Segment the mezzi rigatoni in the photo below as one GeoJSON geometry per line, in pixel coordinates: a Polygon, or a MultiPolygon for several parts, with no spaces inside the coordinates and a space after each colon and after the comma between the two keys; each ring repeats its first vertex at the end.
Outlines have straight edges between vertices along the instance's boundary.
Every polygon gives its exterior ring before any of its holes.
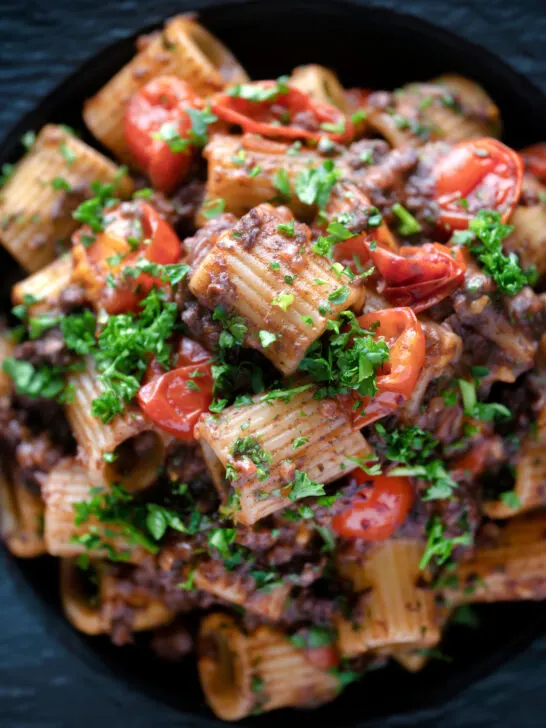
{"type": "MultiPolygon", "coordinates": [[[[204,208],[219,199],[223,201],[225,211],[241,216],[259,204],[279,198],[280,192],[278,186],[277,174],[285,173],[292,189],[298,175],[307,169],[320,166],[323,160],[316,152],[303,148],[297,150],[292,154],[287,153],[293,146],[248,134],[242,136],[221,134],[215,134],[204,149],[203,154],[208,163],[208,172],[204,208]]],[[[312,208],[301,202],[297,195],[291,194],[290,198],[283,200],[297,216],[306,219],[312,216],[312,208]]],[[[198,216],[198,221],[202,223],[205,219],[198,216]]]]}
{"type": "Polygon", "coordinates": [[[315,390],[311,385],[302,385],[299,390],[282,398],[268,399],[266,395],[256,395],[251,405],[227,408],[219,415],[204,416],[198,425],[199,437],[207,443],[224,465],[237,463],[233,456],[234,443],[241,437],[252,438],[271,459],[268,477],[262,480],[256,472],[239,470],[233,484],[240,500],[240,509],[234,517],[243,523],[250,525],[270,514],[291,504],[290,487],[298,471],[304,472],[313,481],[326,484],[354,469],[359,458],[370,458],[371,451],[361,432],[352,432],[349,413],[335,400],[318,400],[314,398],[315,390]]]}
{"type": "Polygon", "coordinates": [[[284,707],[315,707],[332,699],[340,690],[339,681],[333,674],[315,667],[306,655],[305,651],[294,646],[287,635],[268,626],[261,626],[246,635],[229,614],[213,613],[203,619],[200,626],[198,652],[198,667],[201,684],[209,703],[220,718],[231,721],[241,719],[256,712],[264,712],[284,707]]]}
{"type": "Polygon", "coordinates": [[[0,535],[11,553],[20,558],[32,558],[42,555],[46,551],[43,533],[44,503],[40,494],[30,489],[19,474],[12,476],[0,471],[0,535]]]}
{"type": "Polygon", "coordinates": [[[28,304],[28,314],[33,317],[50,310],[56,306],[60,294],[71,284],[72,264],[72,256],[68,253],[61,256],[38,271],[15,284],[12,290],[12,301],[14,305],[20,305],[25,303],[29,296],[33,298],[35,302],[28,304]]]}
{"type": "Polygon", "coordinates": [[[38,271],[56,258],[58,243],[67,244],[70,235],[79,225],[71,215],[78,205],[93,194],[90,188],[91,183],[98,182],[102,184],[115,183],[115,193],[120,197],[127,197],[132,192],[133,184],[130,178],[114,163],[79,139],[64,127],[48,124],[40,131],[31,149],[16,166],[14,172],[3,188],[0,197],[0,241],[23,268],[30,272],[38,271]]]}
{"type": "Polygon", "coordinates": [[[373,551],[365,557],[361,563],[355,562],[342,567],[342,573],[353,585],[356,592],[363,592],[360,602],[352,618],[340,618],[338,623],[339,647],[341,654],[351,657],[371,651],[396,646],[429,647],[441,640],[433,594],[419,587],[418,582],[421,576],[419,565],[424,546],[417,541],[392,539],[374,547],[373,551]]]}
{"type": "Polygon", "coordinates": [[[45,502],[44,525],[44,536],[47,552],[52,555],[63,557],[74,557],[83,554],[95,559],[106,558],[112,555],[122,555],[124,560],[134,564],[140,561],[149,553],[125,535],[123,525],[102,522],[95,514],[80,520],[78,516],[93,499],[108,492],[108,485],[95,474],[91,474],[73,459],[64,459],[51,470],[43,490],[43,497],[45,502]],[[86,533],[98,537],[92,541],[85,541],[86,533]]]}
{"type": "Polygon", "coordinates": [[[78,457],[86,469],[91,473],[98,473],[108,482],[122,482],[129,491],[137,491],[146,487],[156,479],[158,467],[163,463],[168,436],[156,429],[137,407],[128,407],[111,421],[106,424],[92,414],[92,404],[104,391],[92,357],[88,357],[82,370],[75,371],[69,378],[69,385],[74,395],[66,405],[66,414],[78,445],[78,457]],[[146,442],[136,442],[145,438],[146,442]],[[113,453],[111,458],[104,456],[113,453]]]}
{"type": "Polygon", "coordinates": [[[329,320],[336,318],[338,314],[363,300],[364,289],[341,278],[333,272],[330,261],[312,251],[309,227],[295,221],[289,210],[262,204],[243,217],[234,228],[223,233],[215,246],[194,270],[190,283],[191,292],[204,304],[212,308],[219,305],[242,316],[247,324],[246,345],[260,349],[285,376],[293,373],[310,345],[325,332],[329,320]],[[283,226],[292,226],[290,236],[282,232],[283,226]],[[218,280],[224,283],[219,291],[218,280]],[[268,343],[264,345],[264,334],[268,343]]]}
{"type": "Polygon", "coordinates": [[[531,428],[521,443],[519,450],[516,471],[516,480],[514,490],[516,496],[515,503],[507,503],[503,500],[484,502],[483,511],[491,518],[499,519],[510,518],[518,514],[546,505],[546,406],[541,412],[536,422],[536,426],[531,428]]]}
{"type": "MultiPolygon", "coordinates": [[[[98,587],[97,599],[90,600],[84,582],[87,574],[79,570],[76,559],[62,558],[60,574],[60,594],[62,607],[68,620],[76,629],[90,635],[107,634],[112,628],[115,616],[110,592],[115,591],[116,576],[110,573],[108,565],[104,562],[99,562],[95,565],[98,587]]],[[[168,624],[174,616],[160,600],[150,597],[143,599],[141,594],[138,605],[127,604],[131,617],[131,631],[147,631],[168,624]]]]}
{"type": "Polygon", "coordinates": [[[167,74],[174,75],[189,83],[197,95],[206,96],[221,89],[227,84],[245,82],[248,78],[244,70],[235,58],[223,44],[190,16],[179,15],[168,22],[162,31],[149,37],[144,46],[99,92],[85,103],[83,116],[87,126],[93,134],[121,160],[131,164],[132,160],[124,136],[124,115],[127,104],[133,94],[154,78],[167,74]]]}

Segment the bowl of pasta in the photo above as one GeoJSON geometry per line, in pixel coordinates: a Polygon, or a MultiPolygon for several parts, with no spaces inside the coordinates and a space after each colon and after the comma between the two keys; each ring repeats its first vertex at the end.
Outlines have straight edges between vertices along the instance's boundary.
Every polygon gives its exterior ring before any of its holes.
{"type": "Polygon", "coordinates": [[[312,3],[286,3],[237,3],[178,15],[104,50],[60,86],[7,136],[1,156],[0,237],[4,267],[1,390],[0,532],[19,580],[47,605],[46,618],[77,653],[202,718],[276,724],[279,709],[319,708],[322,721],[351,726],[446,699],[544,630],[541,600],[546,594],[546,288],[546,145],[542,143],[546,102],[541,92],[490,53],[416,18],[350,3],[312,3]]]}

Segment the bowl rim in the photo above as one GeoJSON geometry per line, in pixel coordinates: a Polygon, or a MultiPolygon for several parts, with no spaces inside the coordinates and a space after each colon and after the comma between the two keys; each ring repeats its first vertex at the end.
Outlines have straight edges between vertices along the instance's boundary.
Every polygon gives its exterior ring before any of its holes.
{"type": "MultiPolygon", "coordinates": [[[[379,24],[384,23],[402,28],[411,33],[415,29],[421,33],[434,32],[439,43],[452,50],[470,49],[480,64],[491,66],[495,75],[500,74],[534,105],[541,104],[546,119],[546,92],[524,74],[487,47],[421,16],[386,6],[367,5],[359,0],[273,0],[276,9],[285,7],[295,12],[322,9],[331,12],[365,11],[379,24]]],[[[17,596],[21,595],[46,631],[53,636],[69,654],[95,673],[107,669],[109,677],[131,689],[141,688],[147,700],[164,703],[184,715],[185,709],[169,697],[168,689],[161,690],[142,677],[121,672],[107,660],[101,658],[91,646],[91,639],[78,632],[47,603],[36,582],[25,573],[24,565],[5,548],[2,557],[8,565],[7,573],[13,582],[17,596]]],[[[484,679],[502,665],[523,651],[540,635],[546,633],[546,613],[523,623],[517,634],[494,651],[484,655],[463,674],[451,679],[449,690],[436,689],[426,707],[412,706],[380,717],[360,718],[353,728],[364,728],[382,720],[394,720],[404,717],[414,720],[425,717],[434,709],[449,709],[464,690],[484,679]]],[[[139,35],[148,33],[161,27],[166,18],[147,24],[128,34],[104,45],[91,55],[84,58],[68,73],[14,122],[0,139],[0,164],[16,161],[23,153],[19,142],[24,132],[33,129],[32,121],[38,112],[45,118],[50,117],[61,101],[95,65],[102,65],[113,52],[133,43],[139,35]]],[[[220,15],[245,6],[264,6],[263,0],[196,0],[198,16],[211,12],[220,15]]],[[[206,717],[189,712],[204,728],[226,724],[213,715],[206,717]]],[[[184,6],[193,4],[185,0],[179,12],[192,12],[184,6]]]]}

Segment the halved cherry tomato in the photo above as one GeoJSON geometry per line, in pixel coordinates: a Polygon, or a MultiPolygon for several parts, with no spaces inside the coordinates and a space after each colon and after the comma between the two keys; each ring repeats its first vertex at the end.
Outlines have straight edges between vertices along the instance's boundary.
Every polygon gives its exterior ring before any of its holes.
{"type": "Polygon", "coordinates": [[[144,414],[164,430],[184,441],[194,441],[194,427],[201,414],[207,411],[212,401],[213,380],[211,373],[210,354],[199,344],[184,337],[179,345],[174,369],[165,373],[155,360],[150,363],[143,386],[139,390],[137,400],[144,414]]]}
{"type": "Polygon", "coordinates": [[[191,118],[187,112],[188,108],[202,108],[202,101],[194,93],[187,83],[173,76],[163,76],[154,79],[133,94],[126,108],[124,120],[125,138],[133,157],[149,178],[154,188],[166,193],[171,192],[184,179],[188,172],[195,153],[195,147],[189,143],[189,133],[192,127],[191,118]],[[164,125],[172,136],[188,141],[187,146],[179,151],[174,151],[166,140],[157,136],[164,125]]]}
{"type": "Polygon", "coordinates": [[[542,183],[546,185],[546,142],[541,142],[527,147],[520,152],[524,161],[525,169],[528,171],[542,183]]]}
{"type": "Polygon", "coordinates": [[[354,471],[351,475],[358,485],[369,484],[356,494],[354,500],[349,508],[334,516],[332,520],[332,528],[345,539],[361,539],[367,541],[381,541],[389,538],[404,522],[412,506],[414,499],[414,491],[411,485],[409,478],[398,476],[389,477],[384,475],[370,477],[361,469],[354,471]]]}
{"type": "Polygon", "coordinates": [[[466,267],[463,255],[459,248],[452,248],[436,243],[428,243],[418,247],[402,247],[397,253],[379,246],[372,250],[368,242],[365,242],[369,255],[384,281],[385,285],[381,292],[394,306],[410,306],[415,312],[420,312],[434,305],[448,296],[463,283],[466,267]]]}
{"type": "Polygon", "coordinates": [[[412,309],[406,307],[389,309],[363,315],[357,319],[362,329],[369,329],[378,323],[374,336],[384,338],[389,348],[389,360],[376,375],[376,382],[378,391],[374,397],[362,397],[358,394],[344,395],[349,401],[353,429],[359,429],[393,412],[411,395],[423,366],[425,358],[425,337],[421,326],[412,309]],[[355,402],[360,402],[356,412],[353,408],[355,402]]]}
{"type": "Polygon", "coordinates": [[[317,101],[298,89],[289,87],[285,90],[274,81],[260,81],[244,85],[245,90],[254,89],[258,92],[279,89],[266,100],[255,101],[225,93],[217,94],[211,101],[212,110],[221,120],[241,126],[245,132],[257,133],[267,137],[277,137],[293,139],[307,139],[318,140],[325,135],[336,142],[345,143],[353,138],[353,126],[349,118],[335,106],[317,101]]]}
{"type": "Polygon", "coordinates": [[[480,209],[487,209],[499,212],[504,222],[509,218],[520,197],[523,177],[523,161],[519,154],[495,139],[487,137],[462,142],[452,147],[434,166],[433,175],[435,182],[435,199],[440,211],[438,221],[439,225],[448,231],[467,228],[470,221],[480,209]]]}
{"type": "Polygon", "coordinates": [[[182,254],[181,244],[175,232],[165,220],[146,202],[139,200],[129,205],[121,205],[108,211],[108,221],[105,229],[89,247],[81,244],[81,234],[75,236],[73,252],[75,263],[75,279],[81,278],[89,293],[89,297],[111,314],[137,310],[138,304],[149,292],[154,285],[163,286],[163,282],[146,273],[142,273],[135,278],[127,278],[123,276],[124,268],[134,266],[137,260],[143,257],[151,262],[164,265],[178,263],[182,254]],[[133,250],[127,239],[140,236],[141,244],[138,250],[133,250]],[[108,285],[109,275],[114,279],[114,286],[108,285]]]}
{"type": "MultiPolygon", "coordinates": [[[[345,219],[350,221],[345,226],[351,231],[351,225],[357,224],[359,229],[366,225],[368,218],[372,217],[372,211],[377,213],[368,197],[358,186],[351,182],[341,181],[334,186],[325,210],[326,218],[331,222],[345,219]]],[[[375,241],[377,245],[394,251],[398,250],[398,244],[386,224],[382,222],[378,227],[367,227],[360,233],[336,244],[333,251],[335,260],[352,269],[354,273],[359,273],[359,262],[364,265],[369,259],[368,250],[365,245],[365,241],[375,241]]],[[[315,224],[315,228],[324,233],[326,227],[323,223],[315,224]]]]}

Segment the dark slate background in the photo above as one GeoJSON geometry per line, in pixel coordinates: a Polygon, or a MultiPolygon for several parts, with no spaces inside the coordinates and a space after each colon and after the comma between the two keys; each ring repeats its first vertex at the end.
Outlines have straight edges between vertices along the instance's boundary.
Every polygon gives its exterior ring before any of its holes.
{"type": "MultiPolygon", "coordinates": [[[[130,725],[134,728],[196,728],[199,723],[149,699],[106,675],[93,671],[58,643],[51,631],[42,623],[38,608],[22,598],[7,568],[7,556],[0,551],[0,727],[5,728],[92,728],[130,725]]],[[[200,3],[153,0],[0,0],[0,135],[80,62],[103,46],[178,11],[192,8],[200,3]]],[[[367,4],[393,7],[426,18],[488,47],[546,90],[546,17],[544,0],[458,0],[392,0],[372,1],[367,4]]],[[[473,686],[448,705],[413,718],[399,718],[381,722],[382,728],[417,726],[421,728],[487,728],[494,724],[498,728],[543,728],[546,724],[546,636],[492,675],[473,686]]],[[[365,714],[365,688],[363,684],[363,718],[365,714]]]]}

